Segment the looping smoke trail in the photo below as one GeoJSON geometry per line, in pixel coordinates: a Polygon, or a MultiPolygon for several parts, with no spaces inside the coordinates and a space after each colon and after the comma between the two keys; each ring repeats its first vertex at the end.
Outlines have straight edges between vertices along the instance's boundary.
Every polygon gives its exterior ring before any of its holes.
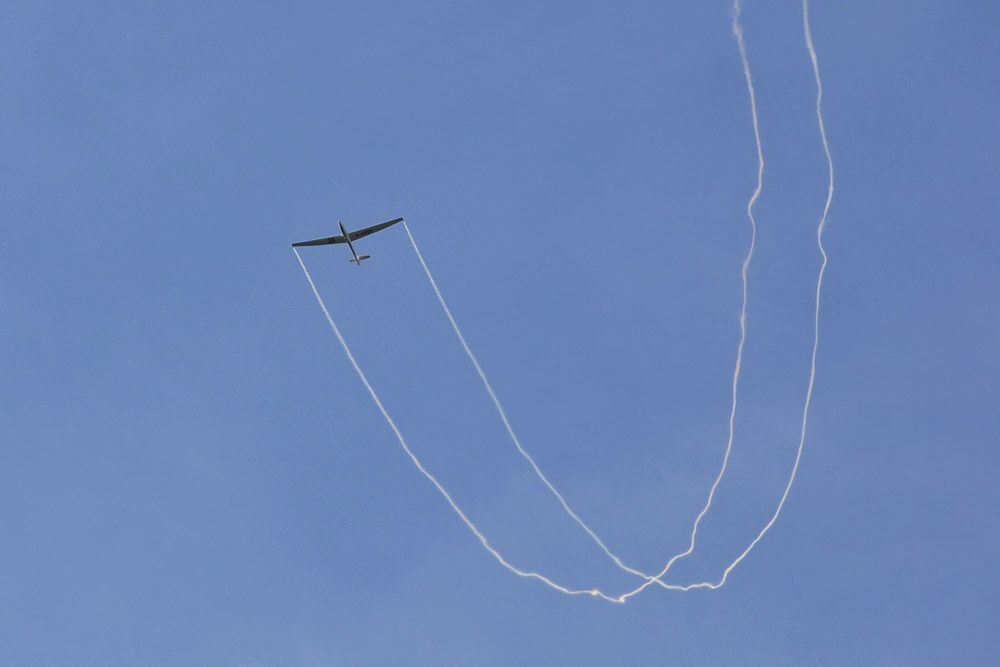
{"type": "Polygon", "coordinates": [[[652,576],[625,564],[579,516],[545,475],[516,435],[501,403],[478,360],[467,342],[429,268],[406,222],[404,228],[426,276],[453,330],[476,371],[519,454],[528,462],[536,475],[557,499],[565,511],[590,537],[609,558],[623,571],[646,579],[646,583],[631,593],[633,595],[654,583],[669,589],[683,589],[683,587],[668,584],[661,579],[677,561],[694,552],[699,526],[711,506],[718,487],[726,471],[734,440],[738,388],[746,336],[746,322],[748,303],[748,274],[756,243],[757,227],[753,209],[762,191],[764,165],[755,94],[740,21],[740,1],[735,0],[732,30],[737,42],[749,95],[758,163],[756,186],[746,206],[746,212],[751,225],[751,240],[741,268],[742,299],[739,320],[739,335],[736,358],[731,383],[731,404],[728,423],[728,436],[721,467],[712,484],[705,504],[695,519],[688,548],[674,556],[657,575],[652,576]]]}
{"type": "MultiPolygon", "coordinates": [[[[821,259],[815,291],[814,333],[806,395],[803,406],[799,441],[790,475],[773,514],[750,543],[725,569],[717,582],[704,582],[687,586],[685,590],[696,588],[718,589],[726,583],[729,575],[749,554],[776,522],[787,500],[796,477],[804,447],[807,431],[808,419],[816,375],[816,363],[819,344],[819,332],[822,286],[828,259],[823,242],[823,236],[834,193],[834,169],[822,112],[823,88],[810,28],[808,0],[802,0],[803,18],[803,29],[806,47],[810,57],[817,89],[816,114],[819,131],[828,169],[828,187],[826,200],[816,230],[816,240],[821,259]]],[[[623,595],[618,599],[624,601],[647,586],[648,582],[633,591],[623,595]]]]}
{"type": "Polygon", "coordinates": [[[807,430],[808,419],[816,375],[816,363],[819,344],[819,332],[822,286],[828,259],[823,242],[823,235],[834,192],[834,169],[822,112],[823,89],[817,57],[812,38],[809,20],[809,7],[808,0],[802,0],[803,18],[803,29],[806,46],[812,65],[817,88],[816,113],[819,131],[828,169],[828,186],[827,195],[816,231],[817,248],[821,256],[821,262],[815,291],[814,334],[810,362],[810,370],[801,421],[800,438],[790,476],[773,514],[755,538],[739,556],[725,570],[719,582],[720,587],[725,582],[728,575],[746,556],[775,523],[788,497],[796,476],[804,447],[807,430]]]}
{"type": "Polygon", "coordinates": [[[363,383],[405,452],[421,473],[431,482],[486,550],[504,567],[518,576],[538,580],[556,591],[569,595],[591,595],[613,603],[624,603],[654,583],[669,590],[718,589],[726,583],[729,575],[748,555],[775,523],[783,508],[795,479],[803,451],[815,378],[819,338],[820,298],[828,258],[821,240],[834,193],[834,171],[822,113],[823,90],[808,18],[808,0],[802,0],[804,34],[817,86],[816,113],[829,175],[827,197],[817,229],[817,244],[822,260],[817,280],[814,319],[814,334],[809,377],[802,415],[800,438],[790,476],[773,514],[749,545],[726,567],[718,581],[682,585],[666,583],[661,579],[677,561],[694,552],[699,525],[710,508],[717,489],[725,473],[733,445],[738,383],[746,334],[746,319],[748,296],[748,272],[755,245],[757,229],[752,208],[761,194],[764,168],[755,95],[740,21],[741,3],[735,0],[732,29],[738,45],[750,100],[758,162],[757,185],[746,207],[752,230],[751,242],[742,266],[742,303],[739,321],[740,335],[732,383],[732,400],[729,423],[729,434],[721,468],[712,485],[705,505],[695,519],[688,548],[671,558],[658,575],[653,577],[624,564],[573,510],[542,472],[515,434],[500,402],[447,305],[406,223],[404,228],[432,287],[467,355],[474,365],[518,451],[531,465],[536,474],[557,498],[565,510],[620,569],[647,579],[641,586],[617,596],[611,596],[597,589],[569,589],[536,572],[523,570],[511,564],[492,545],[461,509],[442,485],[423,465],[410,448],[357,362],[319,293],[297,249],[293,250],[316,299],[356,373],[363,383]]]}
{"type": "Polygon", "coordinates": [[[521,569],[508,562],[500,552],[490,544],[485,536],[463,511],[440,482],[428,471],[411,449],[356,360],[351,350],[329,311],[297,249],[292,249],[306,277],[314,296],[319,304],[330,327],[344,351],[355,372],[362,382],[404,451],[416,467],[436,488],[467,527],[476,537],[485,549],[505,568],[518,576],[539,581],[559,592],[569,595],[589,595],[602,598],[610,602],[624,603],[623,598],[608,595],[597,589],[571,589],[561,585],[538,573],[521,569]]]}
{"type": "MultiPolygon", "coordinates": [[[[666,574],[676,562],[692,554],[695,550],[698,532],[701,522],[711,508],[716,492],[726,472],[734,443],[738,385],[746,336],[746,322],[748,302],[748,273],[756,243],[757,227],[753,209],[762,192],[765,163],[762,148],[755,91],[745,43],[741,18],[741,0],[734,0],[732,23],[732,31],[737,43],[749,99],[758,165],[756,186],[746,205],[746,213],[752,228],[751,241],[741,269],[742,293],[742,303],[739,321],[740,334],[731,388],[731,407],[728,424],[728,436],[721,466],[710,489],[706,502],[694,521],[688,547],[671,558],[656,577],[657,581],[666,574]]],[[[642,591],[649,585],[649,581],[624,595],[626,599],[642,591]]],[[[707,581],[683,589],[712,587],[707,581]]]]}

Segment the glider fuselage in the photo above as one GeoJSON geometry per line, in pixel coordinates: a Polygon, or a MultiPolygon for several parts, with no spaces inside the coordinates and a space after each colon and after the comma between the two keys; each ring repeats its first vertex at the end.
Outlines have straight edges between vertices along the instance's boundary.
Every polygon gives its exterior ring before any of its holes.
{"type": "Polygon", "coordinates": [[[348,231],[343,224],[342,221],[338,221],[339,226],[342,234],[354,258],[354,262],[360,266],[360,261],[351,241],[349,232],[348,231]]]}

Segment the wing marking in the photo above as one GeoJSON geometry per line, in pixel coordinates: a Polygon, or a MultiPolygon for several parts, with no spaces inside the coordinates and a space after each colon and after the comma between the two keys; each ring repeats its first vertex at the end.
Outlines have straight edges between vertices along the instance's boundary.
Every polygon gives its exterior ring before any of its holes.
{"type": "Polygon", "coordinates": [[[337,236],[324,238],[294,243],[292,245],[293,247],[314,246],[333,244],[341,244],[346,242],[345,236],[339,235],[337,236]]]}
{"type": "Polygon", "coordinates": [[[392,220],[369,227],[355,231],[349,233],[351,242],[353,241],[367,236],[387,228],[403,220],[403,218],[397,218],[392,220]]]}

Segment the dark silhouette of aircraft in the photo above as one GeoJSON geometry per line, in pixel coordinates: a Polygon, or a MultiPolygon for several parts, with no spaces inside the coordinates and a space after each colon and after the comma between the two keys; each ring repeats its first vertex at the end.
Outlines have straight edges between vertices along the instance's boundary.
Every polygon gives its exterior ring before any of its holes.
{"type": "Polygon", "coordinates": [[[363,255],[359,256],[355,250],[353,242],[359,239],[370,235],[387,228],[403,220],[401,217],[389,221],[355,231],[351,232],[347,231],[342,222],[338,222],[342,235],[294,243],[293,242],[292,247],[314,246],[346,243],[349,247],[353,256],[349,261],[360,266],[360,262],[371,257],[370,255],[363,255]]]}

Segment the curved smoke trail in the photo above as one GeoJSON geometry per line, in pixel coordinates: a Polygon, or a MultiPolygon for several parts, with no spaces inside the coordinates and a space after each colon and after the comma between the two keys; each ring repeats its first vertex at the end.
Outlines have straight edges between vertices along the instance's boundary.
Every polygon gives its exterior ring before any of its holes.
{"type": "Polygon", "coordinates": [[[521,577],[537,580],[562,593],[569,595],[588,595],[597,596],[612,602],[622,602],[619,598],[606,595],[597,589],[571,589],[561,585],[538,573],[521,569],[513,565],[496,549],[491,545],[485,536],[469,518],[439,481],[425,467],[411,449],[361,368],[330,313],[297,249],[292,249],[306,277],[314,296],[319,304],[330,327],[344,351],[355,372],[365,387],[406,454],[417,468],[435,487],[466,526],[476,537],[482,545],[500,564],[511,572],[521,577]]]}
{"type": "Polygon", "coordinates": [[[741,267],[742,300],[739,318],[739,336],[735,363],[731,383],[731,402],[728,424],[728,436],[721,466],[712,484],[705,504],[695,519],[688,548],[671,558],[657,575],[652,576],[625,564],[575,511],[545,475],[515,433],[503,407],[480,363],[467,342],[405,221],[404,228],[428,280],[455,334],[476,371],[519,454],[528,462],[536,475],[556,498],[566,512],[588,535],[619,569],[647,580],[640,590],[653,583],[665,588],[682,588],[668,584],[661,579],[677,561],[691,554],[695,548],[698,530],[703,519],[711,507],[718,487],[726,471],[733,447],[739,382],[746,336],[746,323],[748,304],[748,274],[756,243],[757,229],[753,208],[761,194],[765,164],[762,149],[755,93],[740,20],[740,0],[735,0],[732,29],[737,42],[750,102],[758,165],[756,186],[745,208],[751,227],[751,240],[741,267]]]}
{"type": "Polygon", "coordinates": [[[532,456],[522,445],[511,424],[501,403],[480,363],[467,342],[423,256],[405,220],[403,224],[412,246],[430,284],[452,328],[478,375],[494,405],[507,432],[519,453],[529,464],[536,475],[556,498],[566,512],[590,537],[609,558],[621,569],[629,573],[648,579],[648,575],[627,565],[614,553],[608,548],[604,542],[587,523],[582,520],[542,471],[532,456]]]}
{"type": "Polygon", "coordinates": [[[658,575],[651,576],[624,564],[571,508],[564,498],[549,481],[516,436],[499,400],[450,311],[406,223],[404,227],[423,268],[463,348],[475,367],[517,449],[560,502],[565,510],[622,570],[647,579],[641,586],[617,596],[607,594],[598,589],[570,589],[543,575],[514,566],[493,546],[459,506],[443,486],[425,467],[409,446],[359,365],[319,293],[297,249],[293,250],[326,319],[354,369],[405,452],[417,468],[434,486],[481,544],[503,567],[520,577],[534,579],[561,593],[569,595],[590,595],[610,602],[624,603],[654,583],[669,590],[718,589],[726,583],[729,575],[748,555],[775,523],[783,508],[795,479],[803,451],[816,372],[816,361],[819,343],[820,297],[828,258],[823,245],[822,238],[834,191],[834,171],[822,114],[823,89],[808,19],[808,0],[802,0],[804,34],[817,86],[816,113],[829,174],[827,197],[817,229],[817,244],[822,260],[817,280],[814,319],[814,335],[807,390],[803,408],[799,443],[790,476],[773,514],[749,545],[725,569],[718,582],[701,582],[684,585],[668,584],[661,579],[677,561],[694,552],[699,524],[710,508],[716,491],[726,470],[733,444],[738,382],[745,339],[748,292],[748,271],[756,240],[756,224],[752,208],[761,194],[764,163],[760,139],[755,95],[740,22],[741,0],[734,1],[733,31],[737,41],[750,97],[758,159],[758,183],[746,207],[752,228],[751,244],[742,266],[743,299],[739,321],[740,335],[732,385],[732,401],[729,424],[729,435],[722,465],[711,488],[705,505],[695,519],[688,548],[671,558],[658,575]]]}
{"type": "MultiPolygon", "coordinates": [[[[790,475],[774,512],[752,541],[725,569],[717,582],[703,582],[682,587],[686,590],[698,588],[717,589],[725,584],[729,575],[749,554],[776,522],[787,500],[796,477],[804,447],[807,431],[808,419],[816,375],[816,363],[819,344],[819,330],[822,286],[828,259],[823,242],[823,236],[834,193],[834,169],[822,112],[823,88],[809,22],[809,9],[808,0],[802,0],[803,18],[803,29],[806,47],[810,57],[817,89],[815,108],[819,131],[828,169],[828,184],[827,195],[816,231],[817,247],[821,257],[815,292],[814,333],[806,395],[803,406],[799,441],[790,475]]],[[[648,586],[647,582],[636,589],[616,599],[622,603],[648,586]]]]}
{"type": "MultiPolygon", "coordinates": [[[[740,335],[732,383],[732,400],[728,426],[728,438],[720,469],[710,489],[706,502],[694,521],[688,547],[671,558],[656,577],[657,582],[666,574],[676,562],[692,554],[695,550],[698,532],[701,522],[711,508],[715,494],[725,474],[732,451],[735,434],[735,420],[737,405],[737,390],[741,367],[746,333],[746,319],[748,296],[748,272],[756,240],[757,227],[753,209],[762,191],[765,162],[762,149],[755,89],[746,49],[742,24],[740,20],[742,9],[741,0],[734,0],[733,10],[732,29],[738,48],[749,97],[758,164],[756,187],[747,203],[746,212],[752,227],[751,243],[741,271],[743,293],[741,314],[739,319],[740,335]]],[[[626,599],[644,590],[651,583],[647,582],[622,597],[626,599]]],[[[684,590],[701,587],[700,585],[692,585],[684,590]]]]}

